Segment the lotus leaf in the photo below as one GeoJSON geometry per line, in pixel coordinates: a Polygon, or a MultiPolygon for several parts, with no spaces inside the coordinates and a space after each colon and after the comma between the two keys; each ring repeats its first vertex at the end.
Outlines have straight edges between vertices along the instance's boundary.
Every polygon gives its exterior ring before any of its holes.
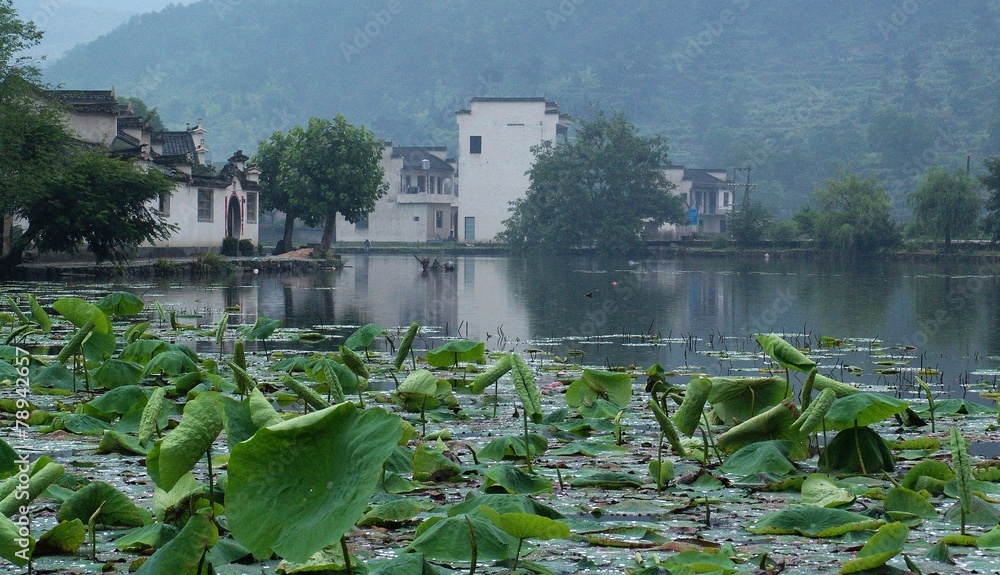
{"type": "Polygon", "coordinates": [[[712,382],[706,378],[692,379],[687,386],[682,403],[673,416],[672,420],[677,430],[689,437],[693,435],[704,415],[704,406],[711,392],[712,382]]]}
{"type": "Polygon", "coordinates": [[[146,455],[149,451],[141,445],[138,439],[130,435],[115,431],[107,430],[104,434],[96,450],[96,454],[117,453],[128,455],[146,455]]]}
{"type": "Polygon", "coordinates": [[[840,382],[829,377],[820,374],[816,374],[813,385],[815,389],[822,391],[828,389],[832,390],[836,395],[839,398],[860,393],[858,389],[846,383],[840,382]]]}
{"type": "Polygon", "coordinates": [[[259,316],[252,326],[242,326],[236,330],[245,338],[251,340],[264,340],[271,336],[277,328],[281,325],[281,321],[270,319],[264,316],[259,316]]]}
{"type": "Polygon", "coordinates": [[[565,538],[569,537],[570,533],[569,527],[561,521],[529,513],[511,512],[501,514],[487,506],[481,506],[479,509],[482,514],[507,533],[519,539],[536,539],[547,540],[565,538]]]}
{"type": "Polygon", "coordinates": [[[713,575],[729,575],[738,572],[737,564],[721,553],[712,553],[694,550],[687,550],[664,561],[663,566],[670,573],[709,573],[713,575]]]}
{"type": "Polygon", "coordinates": [[[93,323],[93,333],[107,335],[113,333],[111,324],[107,316],[99,307],[80,298],[71,297],[60,299],[54,302],[52,307],[67,320],[80,329],[89,323],[93,323]]]}
{"type": "Polygon", "coordinates": [[[977,539],[977,547],[985,549],[995,549],[1000,548],[1000,526],[996,526],[990,531],[984,534],[977,539]]]}
{"type": "Polygon", "coordinates": [[[43,333],[51,333],[51,320],[48,314],[38,303],[34,295],[32,294],[28,294],[27,299],[28,299],[31,313],[34,320],[39,326],[43,333]]]}
{"type": "Polygon", "coordinates": [[[17,454],[11,446],[0,437],[0,477],[5,477],[17,468],[17,464],[16,462],[18,458],[17,454]]]}
{"type": "Polygon", "coordinates": [[[60,521],[70,521],[74,519],[88,521],[99,508],[100,512],[94,521],[98,524],[116,527],[136,527],[144,525],[152,521],[150,514],[142,508],[137,507],[129,497],[107,483],[96,481],[83,487],[62,504],[56,516],[60,521]]]}
{"type": "Polygon", "coordinates": [[[284,371],[288,373],[299,371],[305,372],[311,361],[310,359],[304,356],[295,356],[293,357],[284,358],[271,364],[268,368],[269,371],[284,371]]]}
{"type": "Polygon", "coordinates": [[[462,470],[458,465],[439,451],[429,447],[425,444],[420,444],[413,455],[413,477],[415,481],[438,482],[445,482],[461,474],[462,470]]]}
{"type": "Polygon", "coordinates": [[[799,434],[790,428],[795,419],[794,406],[787,403],[781,403],[728,430],[717,438],[717,444],[720,449],[729,452],[733,452],[742,447],[756,442],[777,439],[782,439],[791,442],[793,449],[791,457],[796,458],[800,457],[802,439],[799,434]]]}
{"type": "Polygon", "coordinates": [[[343,345],[351,350],[356,350],[359,348],[363,348],[367,349],[384,330],[381,326],[373,323],[369,323],[356,330],[352,335],[347,338],[343,345]]]}
{"type": "Polygon", "coordinates": [[[118,355],[118,359],[122,361],[129,361],[144,365],[150,361],[154,356],[163,351],[166,351],[167,345],[164,341],[157,339],[140,339],[131,343],[122,350],[118,355]]]}
{"type": "Polygon", "coordinates": [[[206,556],[206,561],[214,566],[221,566],[239,562],[244,563],[246,559],[252,559],[252,555],[250,551],[234,540],[228,539],[219,539],[217,543],[209,550],[206,556]]]}
{"type": "Polygon", "coordinates": [[[967,509],[963,509],[962,501],[957,502],[948,509],[944,516],[944,518],[954,524],[982,526],[987,527],[995,527],[1000,521],[1000,514],[996,507],[977,496],[971,494],[967,509]]]}
{"type": "Polygon", "coordinates": [[[411,349],[413,341],[420,329],[419,323],[413,322],[408,329],[403,338],[397,351],[394,363],[395,369],[400,369],[411,349]]]}
{"type": "Polygon", "coordinates": [[[96,370],[92,374],[92,379],[93,383],[100,387],[111,389],[134,385],[138,383],[142,376],[143,370],[142,366],[136,363],[123,361],[115,359],[108,359],[96,370]]]}
{"type": "MultiPolygon", "coordinates": [[[[521,437],[502,436],[493,440],[479,451],[478,457],[495,461],[507,459],[525,458],[525,440],[521,437]]],[[[540,434],[530,433],[528,443],[531,451],[530,455],[535,456],[546,451],[548,446],[546,438],[540,434]]]]}
{"type": "Polygon", "coordinates": [[[223,428],[224,413],[222,401],[216,392],[203,393],[185,405],[181,423],[162,439],[156,442],[147,457],[147,469],[151,478],[159,487],[168,490],[205,455],[223,428]]]}
{"type": "Polygon", "coordinates": [[[494,365],[482,373],[476,376],[471,387],[472,393],[481,393],[488,387],[496,382],[511,369],[511,359],[509,355],[499,358],[494,365]]]}
{"type": "Polygon", "coordinates": [[[453,516],[470,513],[478,507],[485,505],[490,507],[500,513],[515,512],[529,513],[560,520],[564,516],[554,509],[526,496],[506,493],[487,493],[489,494],[472,495],[464,502],[451,505],[447,510],[447,516],[453,516]]]}
{"type": "Polygon", "coordinates": [[[636,476],[625,472],[601,471],[591,471],[583,470],[581,475],[571,481],[571,485],[578,488],[597,487],[608,489],[622,489],[631,487],[636,488],[641,487],[642,483],[640,479],[636,476]]]}
{"type": "Polygon", "coordinates": [[[888,491],[884,500],[884,506],[886,510],[891,512],[895,511],[913,514],[925,519],[936,519],[938,514],[933,505],[926,499],[918,493],[904,487],[894,487],[888,491]]]}
{"type": "Polygon", "coordinates": [[[177,535],[156,552],[136,571],[136,575],[159,575],[167,573],[179,574],[192,572],[199,565],[206,550],[214,545],[218,540],[218,531],[214,523],[208,518],[202,515],[193,515],[177,535]]]}
{"type": "Polygon", "coordinates": [[[514,558],[518,545],[518,540],[502,530],[485,517],[475,514],[442,518],[433,518],[421,524],[412,543],[407,547],[407,551],[420,553],[437,561],[446,562],[469,562],[472,558],[472,538],[470,531],[474,534],[477,560],[482,561],[500,560],[514,558]]]}
{"type": "Polygon", "coordinates": [[[421,369],[410,372],[396,390],[396,394],[405,398],[410,398],[420,400],[432,397],[436,394],[437,388],[437,379],[431,371],[421,369]]]}
{"type": "Polygon", "coordinates": [[[70,554],[76,552],[86,539],[87,528],[81,520],[75,519],[69,521],[62,521],[40,537],[36,543],[32,557],[47,555],[70,554]]]}
{"type": "Polygon", "coordinates": [[[769,440],[749,444],[740,448],[727,458],[718,471],[730,475],[745,477],[767,472],[779,475],[787,475],[796,471],[796,467],[789,459],[792,449],[792,443],[786,440],[769,440]]]}
{"type": "Polygon", "coordinates": [[[57,414],[52,421],[52,430],[64,429],[76,434],[87,435],[103,435],[104,432],[111,429],[111,424],[108,422],[89,415],[73,414],[57,414]]]}
{"type": "Polygon", "coordinates": [[[393,524],[403,523],[412,520],[419,514],[435,507],[433,503],[406,498],[402,498],[373,507],[358,521],[357,526],[393,524]]]}
{"type": "Polygon", "coordinates": [[[197,373],[199,369],[196,363],[185,353],[178,351],[164,351],[153,356],[145,366],[143,372],[143,378],[152,375],[175,376],[188,373],[197,373]]]}
{"type": "Polygon", "coordinates": [[[675,472],[673,464],[670,460],[666,459],[661,460],[651,459],[648,465],[648,469],[650,474],[658,486],[664,486],[675,478],[675,472]]]}
{"type": "Polygon", "coordinates": [[[567,390],[566,399],[568,406],[577,408],[595,403],[597,399],[605,399],[615,404],[618,408],[615,412],[627,406],[632,396],[632,379],[628,374],[614,373],[589,369],[584,369],[580,378],[572,383],[567,390]]]}
{"type": "Polygon", "coordinates": [[[584,404],[578,408],[578,412],[585,418],[589,420],[604,420],[602,421],[612,420],[621,412],[623,408],[612,402],[598,397],[591,405],[584,404]]]}
{"type": "Polygon", "coordinates": [[[855,426],[864,426],[880,422],[886,418],[904,412],[908,406],[907,402],[879,393],[863,392],[839,398],[835,400],[826,415],[826,425],[828,429],[835,430],[845,429],[855,426]]]}
{"type": "Polygon", "coordinates": [[[141,313],[145,307],[145,303],[140,298],[129,292],[120,291],[112,293],[97,301],[95,305],[102,311],[109,316],[114,317],[129,316],[141,313]]]}
{"type": "Polygon", "coordinates": [[[527,366],[519,354],[511,354],[511,371],[513,384],[521,402],[525,417],[536,423],[540,423],[543,417],[541,406],[541,397],[533,373],[527,366]]]}
{"type": "Polygon", "coordinates": [[[552,482],[543,477],[529,474],[515,467],[508,465],[501,465],[490,469],[484,474],[484,491],[489,493],[504,492],[512,494],[520,494],[524,495],[551,492],[553,488],[552,482]]]}
{"type": "Polygon", "coordinates": [[[768,515],[746,530],[756,534],[795,534],[815,538],[837,537],[849,532],[875,530],[886,522],[863,515],[838,509],[806,505],[788,507],[768,515]]]}
{"type": "Polygon", "coordinates": [[[789,343],[776,334],[757,334],[756,338],[762,349],[780,365],[788,369],[803,372],[808,372],[816,367],[816,363],[807,357],[801,352],[789,343]]]}
{"type": "Polygon", "coordinates": [[[820,466],[834,472],[871,474],[883,471],[891,471],[895,469],[895,461],[884,439],[875,431],[865,426],[848,428],[841,431],[830,441],[820,456],[820,466]]]}
{"type": "Polygon", "coordinates": [[[802,504],[823,507],[841,507],[852,504],[856,498],[845,489],[837,485],[835,481],[825,475],[815,473],[808,476],[804,481],[801,488],[802,504]]]}
{"type": "Polygon", "coordinates": [[[928,477],[939,480],[943,482],[951,481],[955,477],[954,473],[948,465],[942,462],[934,460],[924,460],[916,464],[908,470],[901,483],[901,486],[913,490],[919,490],[917,483],[920,477],[928,477]]]}
{"type": "Polygon", "coordinates": [[[27,538],[28,547],[26,549],[23,545],[25,539],[20,536],[18,526],[5,515],[0,514],[0,557],[4,558],[21,567],[28,565],[30,559],[36,543],[34,539],[30,537],[27,538]]]}
{"type": "Polygon", "coordinates": [[[962,530],[962,534],[965,534],[966,515],[970,514],[973,496],[970,484],[971,480],[971,467],[969,461],[966,443],[957,427],[951,427],[950,438],[952,465],[955,472],[955,479],[960,505],[962,530]]]}
{"type": "Polygon", "coordinates": [[[758,378],[745,378],[711,377],[712,386],[707,401],[711,404],[716,414],[725,424],[730,425],[747,420],[764,410],[777,404],[790,397],[790,389],[786,381],[780,377],[758,378]]]}
{"type": "Polygon", "coordinates": [[[53,363],[34,373],[31,379],[31,384],[38,387],[68,390],[74,390],[76,385],[74,374],[61,363],[53,363]]]}
{"type": "Polygon", "coordinates": [[[854,573],[880,567],[893,557],[902,551],[909,535],[909,528],[898,522],[884,525],[868,540],[858,553],[855,559],[850,560],[843,564],[840,570],[842,574],[854,573]]]}
{"type": "MultiPolygon", "coordinates": [[[[972,415],[991,414],[996,412],[996,409],[977,403],[969,401],[963,398],[952,398],[935,401],[934,406],[934,412],[936,416],[947,415],[972,415]]],[[[920,410],[923,413],[929,410],[920,410]]]]}
{"type": "Polygon", "coordinates": [[[438,368],[448,367],[456,365],[460,362],[478,362],[483,360],[485,353],[485,343],[469,340],[454,340],[427,352],[426,357],[427,362],[431,367],[438,368]]]}
{"type": "Polygon", "coordinates": [[[836,398],[835,392],[829,389],[824,389],[815,400],[810,402],[808,406],[793,423],[791,428],[804,435],[807,435],[820,428],[824,421],[825,417],[836,398]]]}
{"type": "Polygon", "coordinates": [[[129,385],[116,388],[103,394],[95,399],[88,402],[85,405],[96,409],[95,415],[106,414],[108,419],[112,419],[135,409],[144,407],[147,403],[149,396],[147,390],[135,385],[129,385]]]}
{"type": "Polygon", "coordinates": [[[925,558],[930,560],[953,565],[956,564],[950,553],[948,544],[943,541],[939,541],[932,546],[925,555],[925,558]]]}
{"type": "Polygon", "coordinates": [[[379,408],[360,410],[352,403],[347,402],[261,429],[250,439],[232,447],[226,493],[226,510],[230,528],[235,538],[259,557],[267,556],[272,551],[291,561],[305,561],[315,552],[337,541],[362,515],[379,482],[383,465],[395,448],[401,434],[400,418],[379,408]]]}
{"type": "Polygon", "coordinates": [[[428,562],[422,553],[407,553],[384,563],[378,564],[369,571],[369,575],[446,575],[446,571],[428,562]]]}

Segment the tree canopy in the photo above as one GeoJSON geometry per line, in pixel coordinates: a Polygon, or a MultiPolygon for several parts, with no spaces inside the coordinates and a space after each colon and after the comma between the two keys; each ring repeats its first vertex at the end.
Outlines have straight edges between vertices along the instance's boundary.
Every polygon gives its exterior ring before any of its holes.
{"type": "MultiPolygon", "coordinates": [[[[309,226],[324,225],[322,248],[325,252],[336,239],[336,217],[338,213],[351,223],[358,222],[375,208],[376,203],[388,190],[381,161],[383,145],[363,126],[352,126],[339,114],[333,121],[316,118],[310,119],[306,127],[297,126],[285,134],[276,133],[260,144],[257,161],[261,169],[266,206],[285,211],[287,218],[299,218],[309,226]]],[[[286,236],[290,236],[288,224],[286,219],[286,236]]]]}
{"type": "Polygon", "coordinates": [[[927,169],[918,186],[908,197],[908,201],[912,207],[914,216],[913,225],[916,233],[937,238],[944,237],[944,252],[950,252],[952,237],[966,235],[976,228],[981,207],[981,199],[977,191],[976,181],[962,169],[950,173],[943,167],[938,166],[927,169]]]}
{"type": "Polygon", "coordinates": [[[987,193],[987,199],[985,205],[986,213],[982,223],[983,230],[989,237],[992,243],[1000,243],[1000,155],[984,159],[984,165],[987,171],[980,176],[980,182],[985,186],[987,193]]]}
{"type": "Polygon", "coordinates": [[[600,112],[591,120],[580,120],[572,141],[553,147],[539,146],[534,149],[535,161],[529,172],[529,188],[525,196],[512,203],[511,214],[497,239],[518,251],[560,251],[580,247],[592,247],[604,252],[627,252],[641,247],[644,229],[668,223],[682,223],[687,220],[681,199],[670,193],[674,186],[665,177],[662,169],[669,165],[667,144],[661,136],[641,136],[637,127],[619,113],[610,115],[600,112]]]}
{"type": "Polygon", "coordinates": [[[891,218],[889,196],[873,176],[861,180],[854,171],[844,171],[839,178],[828,180],[825,186],[815,192],[820,207],[815,219],[815,238],[822,247],[836,250],[841,253],[857,255],[876,252],[897,245],[900,240],[900,233],[891,218]]]}

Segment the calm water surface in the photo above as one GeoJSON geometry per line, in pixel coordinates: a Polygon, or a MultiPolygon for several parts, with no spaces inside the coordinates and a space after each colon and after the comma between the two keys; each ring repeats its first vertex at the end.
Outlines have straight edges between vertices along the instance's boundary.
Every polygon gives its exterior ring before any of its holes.
{"type": "MultiPolygon", "coordinates": [[[[434,346],[436,338],[459,335],[488,342],[488,349],[541,349],[564,357],[571,348],[585,351],[582,361],[593,365],[651,364],[657,361],[669,369],[690,368],[717,375],[759,369],[761,362],[740,360],[737,352],[754,349],[750,333],[778,331],[800,346],[821,336],[859,339],[854,345],[866,348],[873,339],[881,340],[884,351],[908,368],[934,367],[944,372],[935,379],[952,395],[961,396],[964,384],[992,387],[1000,360],[999,266],[884,263],[861,265],[754,259],[693,259],[628,261],[623,259],[459,257],[455,273],[424,273],[411,255],[351,256],[347,269],[300,275],[96,285],[85,279],[42,286],[54,299],[63,289],[68,294],[98,297],[112,289],[128,289],[174,309],[202,316],[191,320],[203,324],[215,323],[224,307],[238,305],[247,324],[259,315],[282,319],[285,326],[314,328],[337,336],[324,344],[327,349],[355,326],[373,322],[390,329],[404,328],[414,321],[433,328],[425,343],[434,346]]],[[[821,357],[821,366],[836,371],[842,364],[863,365],[867,381],[892,383],[892,376],[872,376],[875,358],[834,352],[821,357]]],[[[25,291],[38,288],[30,284],[7,284],[4,291],[25,291]]]]}

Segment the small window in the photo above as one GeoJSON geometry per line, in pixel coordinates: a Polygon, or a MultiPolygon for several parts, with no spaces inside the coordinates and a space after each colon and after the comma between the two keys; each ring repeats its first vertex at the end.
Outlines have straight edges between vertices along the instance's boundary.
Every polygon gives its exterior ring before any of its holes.
{"type": "Polygon", "coordinates": [[[436,228],[443,228],[443,216],[444,212],[442,211],[436,211],[436,228]]]}
{"type": "Polygon", "coordinates": [[[369,224],[368,215],[364,215],[355,225],[355,230],[366,230],[369,228],[369,224]]]}
{"type": "Polygon", "coordinates": [[[250,224],[256,224],[258,216],[258,192],[246,192],[246,222],[250,224]]]}
{"type": "Polygon", "coordinates": [[[443,194],[443,180],[440,176],[437,179],[437,194],[443,194]]]}
{"type": "Polygon", "coordinates": [[[418,222],[420,221],[420,217],[418,216],[414,216],[413,219],[414,222],[418,222]]]}
{"type": "Polygon", "coordinates": [[[482,136],[470,136],[470,154],[482,154],[482,136]]]}
{"type": "Polygon", "coordinates": [[[465,240],[475,240],[475,217],[465,217],[465,240]]]}
{"type": "Polygon", "coordinates": [[[170,215],[170,208],[171,192],[159,194],[158,211],[160,215],[165,217],[170,215]]]}
{"type": "Polygon", "coordinates": [[[417,186],[419,190],[419,193],[425,193],[425,177],[423,176],[418,176],[417,179],[417,186]]]}
{"type": "Polygon", "coordinates": [[[730,204],[730,196],[728,192],[724,192],[723,195],[723,205],[725,206],[729,206],[730,204]]]}
{"type": "Polygon", "coordinates": [[[214,206],[214,191],[210,189],[198,189],[198,222],[213,222],[214,206]]]}

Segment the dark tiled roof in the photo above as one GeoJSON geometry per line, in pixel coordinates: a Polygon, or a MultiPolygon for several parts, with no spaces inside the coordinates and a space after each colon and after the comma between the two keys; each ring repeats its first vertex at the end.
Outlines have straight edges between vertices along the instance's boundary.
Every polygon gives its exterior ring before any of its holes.
{"type": "Polygon", "coordinates": [[[118,127],[121,128],[125,127],[136,128],[143,128],[148,126],[148,122],[142,118],[137,116],[119,116],[118,121],[118,127]]]}
{"type": "Polygon", "coordinates": [[[163,154],[155,155],[153,161],[158,164],[165,165],[192,164],[193,162],[192,157],[190,153],[185,153],[181,154],[163,154]]]}
{"type": "Polygon", "coordinates": [[[426,159],[430,161],[430,169],[436,171],[454,172],[454,167],[430,152],[430,150],[444,151],[445,148],[402,147],[401,147],[394,147],[392,153],[392,158],[403,158],[403,169],[419,170],[423,170],[423,160],[426,159]]]}
{"type": "Polygon", "coordinates": [[[113,90],[49,90],[46,94],[62,103],[71,107],[78,113],[100,113],[118,115],[120,108],[113,90]]]}
{"type": "Polygon", "coordinates": [[[711,174],[709,170],[703,169],[692,169],[684,168],[683,180],[690,181],[694,184],[699,185],[720,186],[726,184],[725,180],[719,178],[711,174]]]}
{"type": "Polygon", "coordinates": [[[205,188],[214,188],[225,189],[231,184],[231,180],[218,177],[196,176],[192,176],[191,181],[193,186],[205,188]]]}
{"type": "Polygon", "coordinates": [[[133,148],[137,148],[142,144],[139,140],[123,132],[118,132],[115,139],[111,142],[111,150],[121,150],[129,147],[133,148]]]}
{"type": "MultiPolygon", "coordinates": [[[[218,177],[226,181],[227,185],[234,177],[239,180],[243,190],[250,191],[258,191],[260,188],[259,183],[251,181],[246,177],[246,172],[238,169],[232,159],[220,171],[218,177]]],[[[232,157],[236,158],[239,156],[244,157],[240,151],[232,157]]]]}
{"type": "Polygon", "coordinates": [[[176,155],[188,153],[192,154],[196,154],[196,148],[192,136],[188,131],[182,132],[161,132],[153,136],[155,141],[162,144],[162,155],[176,155]]]}

